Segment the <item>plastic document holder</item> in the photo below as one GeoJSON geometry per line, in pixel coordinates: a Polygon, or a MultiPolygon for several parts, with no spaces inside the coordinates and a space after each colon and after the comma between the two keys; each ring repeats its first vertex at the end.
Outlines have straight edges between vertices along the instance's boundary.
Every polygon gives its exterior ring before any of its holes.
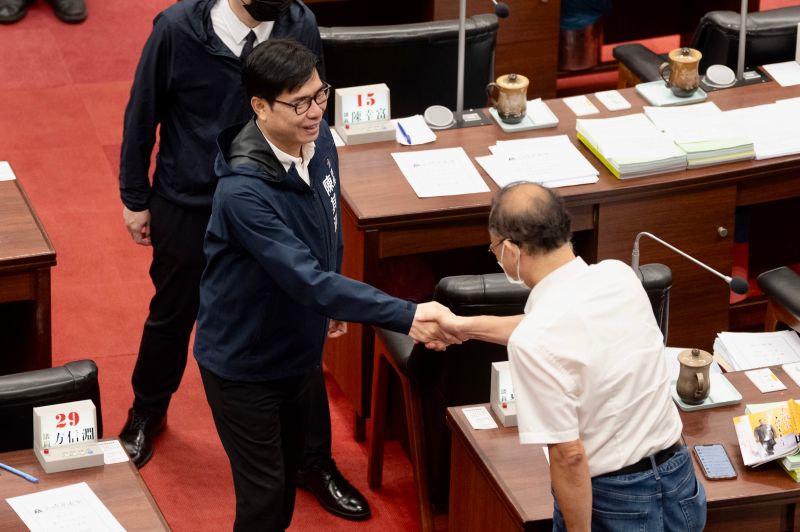
{"type": "Polygon", "coordinates": [[[648,103],[654,106],[673,106],[686,105],[705,101],[707,97],[707,93],[701,88],[696,89],[694,93],[687,97],[677,97],[672,92],[665,84],[664,80],[658,80],[650,82],[637,84],[635,88],[638,94],[644,98],[648,103]]]}

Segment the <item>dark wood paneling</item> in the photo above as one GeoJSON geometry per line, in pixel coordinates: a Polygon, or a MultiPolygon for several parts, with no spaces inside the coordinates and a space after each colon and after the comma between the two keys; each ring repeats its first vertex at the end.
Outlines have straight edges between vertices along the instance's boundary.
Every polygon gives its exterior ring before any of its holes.
{"type": "MultiPolygon", "coordinates": [[[[599,208],[597,259],[601,260],[614,258],[630,264],[632,247],[637,232],[648,231],[720,272],[731,272],[733,230],[736,193],[735,186],[720,186],[701,191],[631,201],[604,203],[599,208]],[[717,230],[722,227],[727,230],[727,236],[721,237],[717,230]]],[[[669,345],[688,347],[700,347],[710,351],[716,332],[728,329],[729,288],[725,282],[649,238],[643,237],[640,241],[640,264],[655,262],[668,265],[674,274],[670,300],[669,345]]]]}

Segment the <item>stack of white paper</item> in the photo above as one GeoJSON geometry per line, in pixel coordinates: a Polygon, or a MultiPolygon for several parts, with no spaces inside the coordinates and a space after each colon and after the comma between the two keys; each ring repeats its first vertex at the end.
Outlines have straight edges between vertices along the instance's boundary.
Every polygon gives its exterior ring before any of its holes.
{"type": "Polygon", "coordinates": [[[733,371],[746,370],[790,363],[800,362],[800,339],[795,331],[778,331],[776,332],[746,333],[720,332],[714,342],[714,354],[720,358],[724,366],[728,366],[733,371]]]}
{"type": "Polygon", "coordinates": [[[618,117],[602,119],[577,119],[576,126],[578,137],[609,169],[617,177],[622,179],[686,169],[686,154],[680,149],[642,113],[637,113],[618,117]]]}
{"type": "Polygon", "coordinates": [[[522,139],[507,141],[498,141],[496,145],[488,147],[492,155],[476,157],[476,161],[482,166],[499,187],[520,181],[535,182],[548,187],[555,187],[593,183],[597,181],[599,173],[576,148],[566,135],[522,139]]]}
{"type": "Polygon", "coordinates": [[[644,107],[644,113],[660,130],[665,132],[687,155],[687,167],[693,168],[754,158],[755,154],[752,140],[737,123],[728,120],[725,114],[711,101],[697,104],[675,107],[644,107]]]}
{"type": "Polygon", "coordinates": [[[726,111],[724,113],[728,122],[734,124],[740,128],[746,130],[753,143],[756,159],[764,159],[792,154],[800,152],[800,104],[788,102],[784,103],[777,103],[761,105],[726,111]]]}

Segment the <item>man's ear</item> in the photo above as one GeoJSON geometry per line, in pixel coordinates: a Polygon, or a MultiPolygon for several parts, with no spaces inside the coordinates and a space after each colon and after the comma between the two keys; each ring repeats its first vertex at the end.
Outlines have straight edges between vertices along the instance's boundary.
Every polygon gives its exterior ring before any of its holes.
{"type": "Polygon", "coordinates": [[[269,104],[266,100],[262,98],[257,96],[253,96],[250,101],[252,109],[259,119],[264,120],[266,119],[267,113],[270,108],[269,104]]]}

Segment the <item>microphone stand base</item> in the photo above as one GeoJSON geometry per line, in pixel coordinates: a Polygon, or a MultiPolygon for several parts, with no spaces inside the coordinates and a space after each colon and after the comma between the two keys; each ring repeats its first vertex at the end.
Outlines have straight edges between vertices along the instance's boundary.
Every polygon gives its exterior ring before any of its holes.
{"type": "Polygon", "coordinates": [[[769,81],[769,77],[755,70],[751,71],[745,71],[743,79],[737,79],[732,85],[726,86],[719,86],[710,84],[706,82],[705,77],[701,77],[700,86],[703,89],[707,92],[722,90],[735,87],[739,87],[753,84],[762,83],[769,81]]]}
{"type": "Polygon", "coordinates": [[[488,125],[492,124],[493,120],[481,109],[465,109],[460,115],[456,112],[454,112],[454,123],[447,129],[453,129],[464,128],[488,125]]]}

